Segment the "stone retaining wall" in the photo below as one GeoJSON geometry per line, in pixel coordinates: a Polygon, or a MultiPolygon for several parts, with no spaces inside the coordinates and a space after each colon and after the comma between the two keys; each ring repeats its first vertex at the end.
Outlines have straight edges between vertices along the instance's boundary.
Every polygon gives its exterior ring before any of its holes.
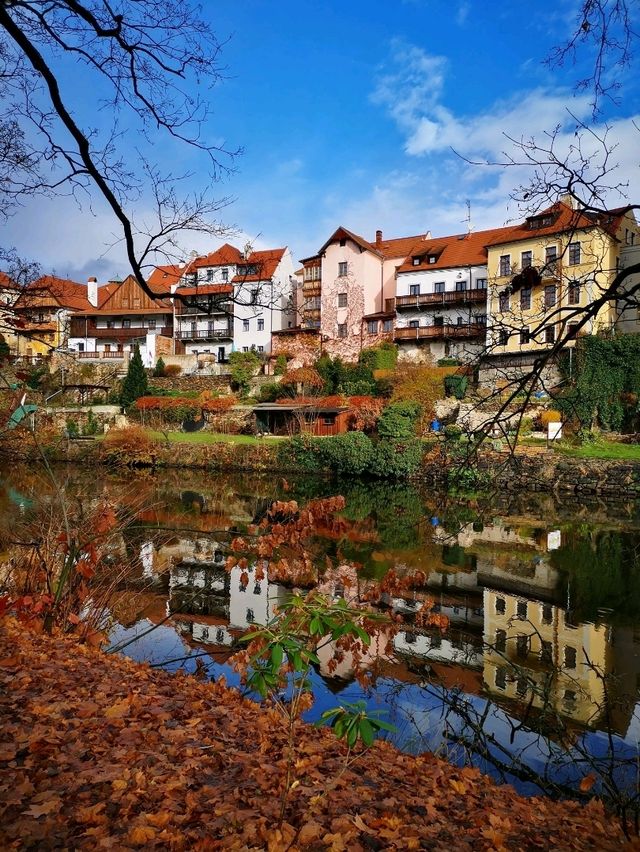
{"type": "Polygon", "coordinates": [[[154,386],[163,389],[183,391],[197,391],[214,390],[220,392],[229,392],[229,376],[222,376],[208,375],[204,376],[194,375],[189,375],[185,376],[163,377],[149,377],[149,383],[154,386]]]}

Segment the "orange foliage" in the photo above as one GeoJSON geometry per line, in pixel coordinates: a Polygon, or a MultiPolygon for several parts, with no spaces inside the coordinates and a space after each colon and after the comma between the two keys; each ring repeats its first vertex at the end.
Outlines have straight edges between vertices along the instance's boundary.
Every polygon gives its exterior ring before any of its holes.
{"type": "Polygon", "coordinates": [[[430,423],[433,419],[435,412],[435,403],[445,397],[444,380],[446,376],[455,373],[458,367],[408,366],[397,372],[391,402],[414,401],[421,405],[421,418],[419,424],[420,433],[425,434],[429,431],[430,423]]]}
{"type": "Polygon", "coordinates": [[[324,386],[324,381],[317,371],[311,367],[302,367],[287,372],[282,379],[281,385],[292,385],[301,384],[308,387],[315,387],[320,388],[324,386]]]}

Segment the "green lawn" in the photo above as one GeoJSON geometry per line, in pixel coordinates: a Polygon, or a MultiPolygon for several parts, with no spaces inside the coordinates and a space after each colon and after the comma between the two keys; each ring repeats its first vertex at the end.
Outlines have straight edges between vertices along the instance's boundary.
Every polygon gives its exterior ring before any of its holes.
{"type": "MultiPolygon", "coordinates": [[[[248,444],[257,445],[272,439],[270,438],[259,438],[249,435],[238,435],[222,434],[207,432],[186,433],[182,432],[169,432],[167,436],[170,442],[200,444],[211,444],[221,442],[231,442],[241,444],[248,444]]],[[[166,440],[165,434],[157,431],[147,430],[149,437],[162,442],[166,440]]]]}
{"type": "Polygon", "coordinates": [[[640,445],[636,444],[624,444],[612,442],[604,442],[596,444],[589,444],[582,446],[570,447],[563,445],[557,447],[558,451],[571,457],[582,458],[605,459],[628,461],[640,461],[640,445]]]}

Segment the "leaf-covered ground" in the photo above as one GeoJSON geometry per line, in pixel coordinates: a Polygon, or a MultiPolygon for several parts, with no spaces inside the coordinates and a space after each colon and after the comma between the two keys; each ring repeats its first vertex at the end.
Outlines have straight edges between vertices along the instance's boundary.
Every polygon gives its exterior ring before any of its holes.
{"type": "Polygon", "coordinates": [[[430,755],[415,758],[399,753],[386,743],[377,743],[342,775],[345,751],[330,732],[300,725],[295,771],[296,780],[285,821],[278,827],[279,797],[285,765],[286,737],[278,718],[220,684],[203,683],[190,676],[163,673],[122,658],[109,657],[70,638],[35,636],[11,621],[0,623],[0,849],[131,849],[344,850],[432,849],[453,850],[508,849],[620,849],[625,842],[617,822],[596,803],[585,806],[519,797],[512,788],[495,786],[473,769],[459,770],[430,755]]]}

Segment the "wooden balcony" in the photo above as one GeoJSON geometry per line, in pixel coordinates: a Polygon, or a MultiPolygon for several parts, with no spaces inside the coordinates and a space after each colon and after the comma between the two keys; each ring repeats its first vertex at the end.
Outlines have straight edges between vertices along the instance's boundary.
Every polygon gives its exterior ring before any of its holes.
{"type": "Polygon", "coordinates": [[[399,341],[410,340],[437,339],[454,339],[484,337],[486,333],[486,325],[483,323],[471,323],[473,324],[455,325],[428,326],[405,328],[396,328],[394,331],[394,339],[399,341]]]}
{"type": "Polygon", "coordinates": [[[450,292],[402,296],[396,297],[396,310],[413,309],[425,307],[440,307],[458,304],[485,303],[487,300],[487,293],[486,289],[472,289],[474,290],[454,291],[450,292]]]}
{"type": "Polygon", "coordinates": [[[197,303],[188,305],[176,303],[176,315],[183,316],[194,316],[196,315],[209,316],[216,314],[229,315],[233,315],[233,303],[228,301],[222,302],[212,300],[208,300],[207,296],[200,296],[197,303]]]}
{"type": "Polygon", "coordinates": [[[321,308],[303,308],[303,318],[306,320],[321,320],[321,308]]]}
{"type": "Polygon", "coordinates": [[[144,337],[149,333],[170,337],[174,336],[172,326],[168,326],[152,328],[139,326],[126,328],[122,327],[107,328],[91,326],[91,324],[86,324],[80,319],[72,319],[70,327],[70,336],[76,338],[87,337],[88,338],[118,340],[125,341],[144,337]]]}
{"type": "Polygon", "coordinates": [[[84,360],[123,360],[129,356],[129,352],[119,351],[104,351],[85,351],[76,353],[76,358],[84,360]]]}
{"type": "Polygon", "coordinates": [[[178,330],[176,336],[178,340],[209,340],[232,339],[233,333],[229,327],[222,329],[188,330],[182,329],[178,330]]]}

